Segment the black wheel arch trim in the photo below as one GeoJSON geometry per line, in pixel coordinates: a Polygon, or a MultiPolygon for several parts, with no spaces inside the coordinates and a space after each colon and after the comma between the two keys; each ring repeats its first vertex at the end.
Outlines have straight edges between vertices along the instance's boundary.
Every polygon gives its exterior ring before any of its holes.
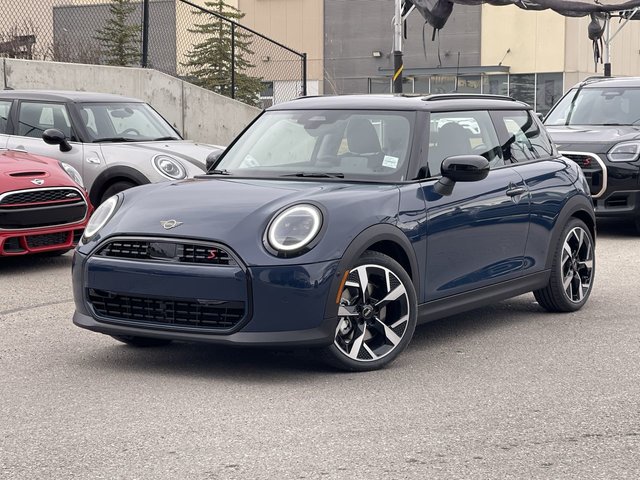
{"type": "Polygon", "coordinates": [[[552,264],[555,253],[555,248],[563,231],[563,226],[573,217],[579,218],[584,215],[591,220],[591,224],[586,225],[590,228],[595,246],[596,240],[596,219],[592,204],[591,199],[583,195],[575,195],[569,199],[561,211],[556,220],[553,233],[550,240],[545,267],[545,269],[550,269],[552,264]]]}
{"type": "Polygon", "coordinates": [[[100,173],[93,183],[89,194],[92,204],[98,206],[101,197],[107,187],[106,186],[115,181],[129,181],[138,185],[142,185],[151,183],[149,179],[137,170],[131,167],[125,166],[114,166],[100,173]]]}
{"type": "Polygon", "coordinates": [[[420,298],[420,272],[414,249],[410,241],[404,233],[396,226],[392,224],[378,224],[367,228],[355,237],[345,251],[338,265],[335,276],[330,289],[325,310],[325,318],[331,317],[336,318],[337,314],[337,305],[335,301],[345,272],[349,270],[351,266],[363,253],[376,243],[387,241],[394,243],[402,250],[408,259],[411,271],[407,273],[411,279],[418,299],[420,298]]]}

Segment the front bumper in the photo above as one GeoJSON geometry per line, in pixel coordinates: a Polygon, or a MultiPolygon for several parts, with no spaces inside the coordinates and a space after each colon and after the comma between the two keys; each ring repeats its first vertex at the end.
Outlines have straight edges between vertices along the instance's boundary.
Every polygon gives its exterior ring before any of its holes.
{"type": "Polygon", "coordinates": [[[79,241],[85,228],[86,222],[78,224],[60,227],[52,227],[24,230],[0,230],[0,256],[13,256],[42,253],[46,252],[68,250],[72,249],[79,241]]]}
{"type": "Polygon", "coordinates": [[[72,274],[76,311],[72,320],[77,326],[109,335],[124,335],[232,345],[263,345],[276,346],[329,345],[333,340],[337,318],[337,309],[326,308],[335,282],[340,280],[337,272],[338,260],[291,266],[246,267],[240,264],[236,266],[193,265],[105,258],[99,255],[86,256],[76,251],[74,255],[72,274]],[[214,326],[191,322],[191,318],[202,317],[201,306],[224,304],[243,305],[244,313],[233,325],[214,326]],[[106,294],[104,302],[95,303],[95,292],[113,292],[114,297],[120,295],[140,300],[135,304],[117,305],[110,310],[102,307],[111,300],[106,294]],[[175,320],[180,307],[183,311],[179,322],[175,320]],[[195,306],[197,312],[192,315],[190,309],[195,306]],[[109,316],[111,311],[117,312],[117,316],[109,316]],[[154,315],[162,320],[156,322],[154,315]]]}

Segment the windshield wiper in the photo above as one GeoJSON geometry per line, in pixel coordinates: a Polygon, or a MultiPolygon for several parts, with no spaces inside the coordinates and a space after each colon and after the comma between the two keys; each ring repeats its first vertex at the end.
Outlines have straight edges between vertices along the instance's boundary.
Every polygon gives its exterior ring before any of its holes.
{"type": "Polygon", "coordinates": [[[297,177],[318,178],[344,178],[344,173],[314,172],[295,172],[297,173],[286,174],[280,175],[283,177],[297,177]]]}
{"type": "Polygon", "coordinates": [[[205,173],[209,174],[226,175],[233,175],[228,170],[224,169],[220,170],[214,169],[215,170],[210,170],[205,173]]]}
{"type": "Polygon", "coordinates": [[[107,137],[105,138],[101,138],[93,140],[92,143],[112,142],[116,143],[117,142],[137,142],[142,140],[131,139],[133,138],[121,137],[107,137]]]}
{"type": "Polygon", "coordinates": [[[178,140],[180,139],[174,136],[165,136],[163,137],[155,138],[151,141],[159,141],[174,140],[178,140]]]}

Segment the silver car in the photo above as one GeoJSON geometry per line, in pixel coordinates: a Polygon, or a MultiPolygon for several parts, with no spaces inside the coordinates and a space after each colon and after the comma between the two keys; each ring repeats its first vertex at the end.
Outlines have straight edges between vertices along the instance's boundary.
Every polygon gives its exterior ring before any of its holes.
{"type": "Polygon", "coordinates": [[[154,109],[140,100],[116,95],[84,92],[11,90],[0,92],[0,148],[20,150],[55,158],[73,167],[78,171],[94,205],[98,205],[115,193],[142,184],[186,178],[205,172],[206,157],[219,154],[223,147],[184,141],[178,132],[154,109]]]}

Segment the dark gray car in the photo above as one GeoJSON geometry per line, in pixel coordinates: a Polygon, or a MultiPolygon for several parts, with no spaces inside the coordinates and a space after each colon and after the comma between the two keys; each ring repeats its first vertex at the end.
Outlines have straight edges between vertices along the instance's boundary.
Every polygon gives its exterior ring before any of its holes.
{"type": "Polygon", "coordinates": [[[183,140],[181,136],[158,112],[141,100],[108,94],[83,92],[14,90],[0,92],[0,148],[20,150],[55,158],[72,166],[79,172],[93,204],[97,205],[110,196],[128,188],[147,183],[182,179],[203,173],[207,156],[213,152],[220,151],[222,147],[183,140]]]}

